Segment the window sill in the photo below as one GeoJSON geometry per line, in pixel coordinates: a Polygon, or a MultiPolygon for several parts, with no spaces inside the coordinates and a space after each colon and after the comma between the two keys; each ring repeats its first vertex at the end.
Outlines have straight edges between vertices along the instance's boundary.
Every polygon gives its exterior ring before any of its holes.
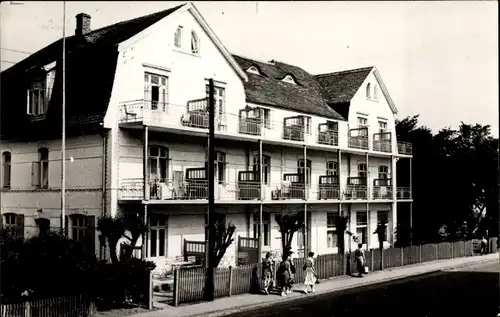
{"type": "Polygon", "coordinates": [[[179,48],[173,48],[173,51],[179,53],[192,56],[195,57],[201,58],[199,57],[201,57],[199,53],[197,54],[192,53],[179,48]]]}
{"type": "Polygon", "coordinates": [[[38,115],[30,115],[31,122],[33,122],[42,121],[46,119],[46,114],[40,114],[38,115]]]}

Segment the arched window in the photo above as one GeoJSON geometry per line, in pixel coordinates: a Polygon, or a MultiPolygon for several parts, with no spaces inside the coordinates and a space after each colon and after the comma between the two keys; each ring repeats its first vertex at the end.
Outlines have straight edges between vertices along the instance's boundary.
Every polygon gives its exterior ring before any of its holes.
{"type": "Polygon", "coordinates": [[[374,95],[374,99],[377,100],[379,99],[379,92],[377,84],[376,86],[375,84],[373,90],[374,95]]]}
{"type": "Polygon", "coordinates": [[[371,85],[369,82],[366,87],[366,98],[369,99],[371,98],[371,85]]]}
{"type": "Polygon", "coordinates": [[[308,185],[311,185],[311,160],[307,159],[306,162],[307,163],[304,163],[304,159],[299,159],[297,163],[298,163],[297,168],[298,166],[298,174],[305,174],[305,180],[308,185]]]}
{"type": "Polygon", "coordinates": [[[259,75],[260,73],[257,67],[255,66],[250,66],[247,70],[247,72],[259,75]]]}
{"type": "MultiPolygon", "coordinates": [[[[270,167],[271,161],[270,156],[266,155],[262,155],[262,170],[263,184],[268,185],[270,181],[270,167]]],[[[254,155],[253,160],[253,171],[257,173],[259,172],[259,165],[260,167],[259,160],[259,155],[254,155]]]]}
{"type": "Polygon", "coordinates": [[[194,54],[199,54],[199,39],[195,31],[193,30],[191,33],[191,52],[194,54]]]}
{"type": "Polygon", "coordinates": [[[380,167],[379,165],[378,178],[381,179],[388,179],[388,166],[382,165],[380,167]]]}
{"type": "Polygon", "coordinates": [[[296,84],[296,83],[294,79],[291,75],[286,75],[283,79],[283,81],[288,83],[295,84],[296,84]]]}
{"type": "Polygon", "coordinates": [[[38,151],[38,162],[33,162],[32,171],[32,185],[41,188],[48,188],[49,168],[49,152],[47,148],[40,148],[38,151]]]}
{"type": "Polygon", "coordinates": [[[4,151],[2,155],[2,173],[3,177],[2,182],[2,187],[5,188],[10,188],[11,186],[11,153],[7,151],[4,151]]]}
{"type": "Polygon", "coordinates": [[[175,47],[180,48],[182,47],[182,35],[183,27],[179,25],[174,35],[174,43],[175,47]]]}

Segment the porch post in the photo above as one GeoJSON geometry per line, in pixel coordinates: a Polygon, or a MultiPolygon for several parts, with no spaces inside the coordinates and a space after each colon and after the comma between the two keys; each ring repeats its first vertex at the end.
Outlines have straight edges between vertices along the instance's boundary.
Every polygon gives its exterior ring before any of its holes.
{"type": "Polygon", "coordinates": [[[392,239],[392,246],[394,247],[395,244],[397,239],[397,235],[395,234],[395,230],[397,230],[397,171],[396,173],[397,167],[397,163],[398,159],[391,155],[391,165],[392,179],[392,183],[393,199],[391,208],[392,220],[392,233],[391,231],[392,239]]]}
{"type": "MultiPolygon", "coordinates": [[[[149,195],[148,192],[149,188],[148,183],[148,176],[149,178],[148,171],[148,145],[149,133],[148,128],[149,127],[145,126],[143,132],[143,147],[144,145],[143,152],[143,199],[146,203],[149,199],[149,195]]],[[[144,219],[143,219],[145,226],[145,230],[143,234],[142,240],[141,259],[145,259],[147,250],[146,244],[148,232],[147,226],[148,222],[147,219],[148,215],[147,210],[147,204],[144,204],[144,219]]]]}
{"type": "Polygon", "coordinates": [[[337,151],[337,162],[338,170],[337,175],[339,190],[339,199],[340,201],[342,197],[341,176],[341,151],[339,148],[337,151]]]}
{"type": "MultiPolygon", "coordinates": [[[[410,218],[410,242],[412,245],[413,241],[413,210],[412,205],[413,207],[413,201],[410,201],[409,204],[410,204],[409,208],[410,218]]],[[[410,181],[409,185],[410,189],[410,199],[413,200],[413,188],[412,173],[413,175],[412,168],[412,158],[409,158],[409,171],[410,171],[409,175],[410,181]]]]}
{"type": "Polygon", "coordinates": [[[370,189],[371,189],[370,184],[370,177],[369,162],[369,158],[368,151],[365,155],[366,167],[366,192],[367,190],[366,197],[366,201],[367,201],[366,205],[367,221],[367,225],[366,229],[367,233],[367,238],[366,245],[367,251],[370,247],[371,243],[371,232],[370,217],[369,202],[371,198],[371,194],[370,189]]]}
{"type": "MultiPolygon", "coordinates": [[[[305,201],[304,208],[304,221],[303,234],[304,254],[304,258],[307,257],[308,251],[308,237],[307,233],[309,224],[308,225],[307,206],[307,202],[309,194],[309,187],[307,175],[308,175],[307,166],[307,147],[305,144],[303,149],[304,161],[304,198],[306,202],[305,201]]],[[[311,164],[311,168],[312,170],[312,166],[311,164]]]]}
{"type": "MultiPolygon", "coordinates": [[[[262,159],[263,161],[262,148],[262,140],[259,140],[259,174],[260,202],[259,211],[258,240],[259,238],[258,245],[258,263],[260,264],[262,258],[263,240],[262,233],[263,235],[263,164],[262,159]]],[[[259,276],[261,276],[261,265],[258,265],[259,276]]]]}

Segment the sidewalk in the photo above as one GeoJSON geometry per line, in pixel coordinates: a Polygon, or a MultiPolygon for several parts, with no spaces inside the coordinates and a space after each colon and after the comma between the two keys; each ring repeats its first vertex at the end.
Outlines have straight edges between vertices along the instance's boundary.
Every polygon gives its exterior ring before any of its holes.
{"type": "MultiPolygon", "coordinates": [[[[499,253],[495,253],[482,256],[477,256],[428,262],[380,271],[372,272],[362,278],[343,276],[323,281],[315,287],[316,291],[314,294],[305,295],[295,292],[285,297],[274,295],[262,295],[246,294],[229,297],[221,298],[214,301],[176,307],[169,306],[161,310],[148,312],[135,315],[132,317],[192,317],[196,316],[211,317],[222,316],[236,313],[270,306],[276,303],[281,303],[295,300],[304,296],[313,296],[321,294],[331,293],[361,286],[365,286],[434,272],[487,262],[499,261],[499,253]]],[[[298,283],[294,289],[301,290],[303,286],[298,283]]]]}

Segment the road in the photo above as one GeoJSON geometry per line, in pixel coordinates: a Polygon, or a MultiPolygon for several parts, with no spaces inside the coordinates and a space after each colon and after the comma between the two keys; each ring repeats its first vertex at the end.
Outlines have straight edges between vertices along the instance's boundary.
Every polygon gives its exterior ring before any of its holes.
{"type": "Polygon", "coordinates": [[[427,275],[350,290],[334,294],[325,294],[315,296],[307,295],[291,303],[281,304],[259,310],[235,314],[229,316],[240,317],[312,317],[327,316],[331,317],[378,316],[387,316],[402,317],[413,316],[417,317],[452,316],[479,316],[483,317],[496,316],[500,311],[500,293],[499,289],[500,263],[490,263],[435,273],[427,275]]]}

